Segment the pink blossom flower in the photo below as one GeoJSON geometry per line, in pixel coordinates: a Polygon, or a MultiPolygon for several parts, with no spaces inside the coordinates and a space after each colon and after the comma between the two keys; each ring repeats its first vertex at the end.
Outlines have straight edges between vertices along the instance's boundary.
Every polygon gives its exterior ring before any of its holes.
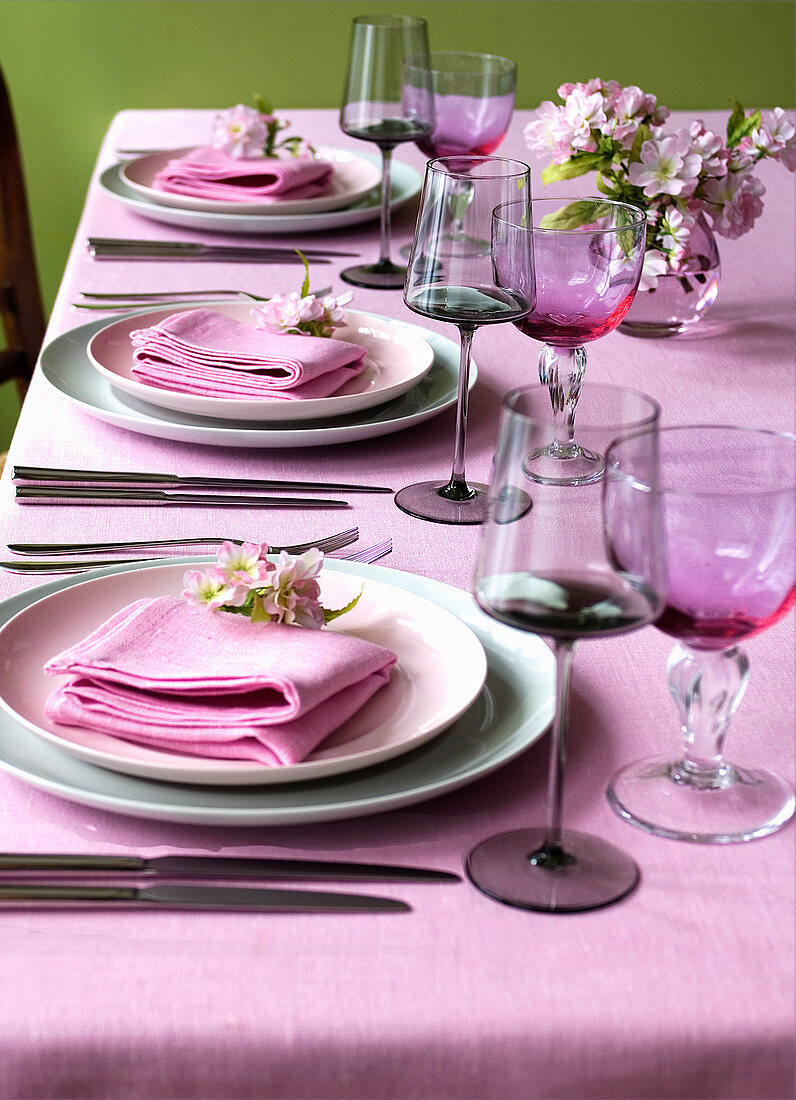
{"type": "Polygon", "coordinates": [[[239,104],[216,115],[213,121],[212,144],[235,158],[250,158],[262,156],[264,147],[267,140],[269,117],[262,114],[254,108],[239,104]]]}
{"type": "Polygon", "coordinates": [[[274,333],[289,333],[301,335],[330,336],[333,330],[345,324],[345,311],[334,296],[328,295],[319,300],[315,295],[302,296],[299,292],[292,292],[288,294],[277,294],[261,305],[252,309],[251,314],[256,327],[274,333]]]}
{"type": "Polygon", "coordinates": [[[216,566],[212,566],[203,572],[197,571],[188,571],[184,574],[183,581],[185,588],[182,594],[189,602],[205,606],[210,610],[217,609],[225,605],[240,606],[245,601],[247,593],[243,592],[242,597],[239,589],[228,581],[226,571],[216,566]]]}
{"type": "MultiPolygon", "coordinates": [[[[527,146],[530,150],[544,152],[558,152],[562,137],[561,109],[550,101],[543,101],[534,113],[534,118],[526,126],[524,130],[524,136],[527,146]]],[[[564,149],[564,160],[569,154],[570,150],[564,149]]]]}
{"type": "Polygon", "coordinates": [[[587,94],[577,87],[567,97],[564,107],[562,122],[563,136],[573,148],[586,151],[596,151],[597,145],[591,133],[592,129],[600,129],[606,122],[603,96],[598,92],[587,94]]]}
{"type": "Polygon", "coordinates": [[[614,138],[627,148],[631,146],[639,123],[646,113],[646,102],[648,97],[637,86],[630,86],[625,88],[621,88],[610,104],[610,111],[614,121],[611,131],[614,138]]]}
{"type": "Polygon", "coordinates": [[[268,574],[276,568],[274,564],[267,561],[268,546],[264,544],[256,544],[245,542],[239,545],[225,540],[218,551],[218,567],[223,570],[229,582],[238,585],[243,585],[248,588],[255,587],[259,584],[267,582],[268,574]]]}
{"type": "Polygon", "coordinates": [[[682,134],[666,136],[660,140],[645,141],[641,149],[641,161],[632,163],[629,169],[629,179],[632,184],[642,188],[647,197],[665,194],[676,196],[690,196],[696,188],[701,167],[701,157],[696,153],[690,151],[689,143],[682,134]]]}
{"type": "Polygon", "coordinates": [[[761,155],[781,159],[790,172],[796,170],[796,128],[787,118],[783,109],[777,108],[767,114],[765,124],[751,132],[747,139],[751,147],[761,155]]]}
{"type": "Polygon", "coordinates": [[[762,196],[765,192],[765,188],[757,178],[748,174],[736,173],[729,173],[721,179],[708,179],[704,184],[702,189],[715,232],[727,238],[734,239],[749,231],[763,210],[762,196]]]}
{"type": "Polygon", "coordinates": [[[687,257],[691,231],[694,221],[692,217],[685,215],[675,207],[670,207],[664,212],[658,231],[658,238],[672,270],[678,271],[687,257]]]}
{"type": "Polygon", "coordinates": [[[702,171],[709,176],[720,177],[726,174],[729,156],[721,137],[706,129],[702,121],[698,120],[693,122],[687,131],[681,130],[680,133],[689,141],[692,151],[700,156],[702,160],[702,171]]]}
{"type": "Polygon", "coordinates": [[[319,601],[320,589],[317,579],[323,565],[323,554],[314,548],[299,557],[292,558],[282,550],[277,566],[269,578],[270,587],[262,599],[264,609],[273,621],[318,629],[324,625],[324,613],[319,601]]]}

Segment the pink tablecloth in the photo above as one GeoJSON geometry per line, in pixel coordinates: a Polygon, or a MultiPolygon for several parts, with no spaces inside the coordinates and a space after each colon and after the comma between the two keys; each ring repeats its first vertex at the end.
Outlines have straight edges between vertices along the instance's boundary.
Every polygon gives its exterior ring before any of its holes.
{"type": "MultiPolygon", "coordinates": [[[[576,662],[565,820],[621,844],[642,866],[643,884],[627,902],[601,912],[553,918],[502,907],[469,886],[387,888],[412,902],[412,915],[353,917],[3,913],[0,919],[0,1095],[4,1097],[258,1097],[781,1098],[793,1095],[794,827],[746,846],[700,847],[655,839],[622,823],[605,803],[604,786],[617,765],[678,742],[676,722],[662,672],[670,641],[652,629],[580,648],[576,662]]],[[[392,484],[448,472],[452,445],[451,412],[405,433],[339,447],[257,452],[160,441],[101,424],[75,409],[37,375],[23,413],[2,483],[2,540],[217,533],[278,541],[316,534],[319,516],[167,509],[27,508],[12,503],[11,463],[340,478],[392,484]]],[[[425,863],[458,870],[469,847],[491,832],[543,818],[546,739],[501,770],[459,791],[404,809],[347,822],[254,829],[178,825],[139,820],[76,805],[0,774],[0,850],[128,852],[304,853],[425,863]]],[[[632,384],[662,401],[666,422],[708,421],[793,427],[793,178],[779,166],[762,165],[766,210],[752,234],[721,245],[724,282],[710,318],[692,338],[641,341],[614,332],[589,351],[589,377],[632,384]]],[[[216,264],[98,263],[82,247],[87,234],[184,239],[192,234],[143,220],[100,191],[94,179],[50,327],[49,338],[88,320],[69,305],[78,289],[238,286],[265,293],[293,287],[297,269],[216,264]]],[[[749,644],[753,676],[728,738],[735,757],[793,774],[793,616],[749,644]]],[[[345,518],[360,524],[363,544],[391,533],[396,547],[386,566],[468,587],[478,529],[438,527],[405,517],[386,496],[357,496],[345,518]]],[[[535,376],[536,346],[509,326],[496,326],[475,335],[480,378],[472,398],[468,470],[478,479],[488,477],[501,394],[535,376]]],[[[108,167],[113,145],[185,145],[205,139],[207,112],[131,110],[114,119],[98,165],[108,167]]],[[[377,222],[343,231],[303,236],[300,242],[376,255],[377,222]]],[[[337,132],[334,112],[290,111],[299,133],[344,147],[363,148],[337,132]]],[[[398,292],[356,291],[355,307],[415,322],[398,292]]],[[[520,112],[500,152],[525,158],[520,112]]],[[[415,211],[410,206],[395,219],[396,248],[411,237],[415,211]]],[[[34,582],[3,573],[0,588],[8,596],[34,582]]],[[[337,263],[312,273],[342,292],[337,263]]],[[[401,146],[397,158],[423,167],[418,151],[401,146]]],[[[341,516],[330,514],[321,523],[329,531],[341,516]]]]}

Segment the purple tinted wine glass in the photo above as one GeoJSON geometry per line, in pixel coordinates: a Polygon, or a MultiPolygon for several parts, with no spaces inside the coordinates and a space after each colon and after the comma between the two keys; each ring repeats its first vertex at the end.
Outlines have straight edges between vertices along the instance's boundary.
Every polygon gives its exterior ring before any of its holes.
{"type": "MultiPolygon", "coordinates": [[[[584,345],[614,330],[630,308],[641,276],[645,245],[646,214],[635,206],[598,197],[581,199],[533,198],[530,224],[523,222],[523,208],[512,203],[497,215],[504,223],[504,237],[509,244],[517,233],[528,233],[532,237],[535,274],[535,308],[514,324],[522,333],[544,344],[538,360],[539,379],[548,386],[557,420],[555,438],[536,454],[528,456],[528,475],[538,482],[583,483],[601,477],[602,456],[589,453],[575,439],[575,412],[585,372],[587,359],[584,345]]],[[[508,261],[498,254],[496,260],[499,273],[508,261]]]]}
{"type": "MultiPolygon", "coordinates": [[[[660,432],[660,490],[668,566],[665,606],[656,626],[678,641],[667,662],[668,685],[679,712],[684,743],[681,755],[663,755],[628,765],[614,776],[608,790],[609,801],[622,818],[656,835],[701,842],[742,841],[773,832],[793,815],[796,800],[787,781],[765,769],[734,765],[723,758],[723,747],[728,725],[749,679],[749,660],[737,644],[774,624],[793,607],[796,578],[796,436],[788,433],[720,426],[669,427],[660,432]]],[[[632,531],[617,532],[611,553],[621,563],[636,538],[632,531]]],[[[643,483],[629,483],[628,492],[640,495],[647,491],[643,483]]],[[[612,453],[620,467],[625,459],[621,444],[612,453]]]]}
{"type": "MultiPolygon", "coordinates": [[[[467,872],[475,884],[487,894],[511,905],[549,912],[572,912],[605,906],[627,895],[639,881],[638,867],[624,852],[598,837],[562,826],[562,804],[568,728],[569,681],[574,649],[579,640],[606,638],[641,628],[656,618],[662,606],[665,573],[660,534],[659,497],[654,493],[626,495],[616,503],[610,467],[604,470],[603,484],[571,485],[563,482],[534,485],[532,509],[507,521],[504,501],[515,498],[528,482],[524,456],[548,440],[554,419],[546,386],[537,385],[512,392],[504,399],[496,456],[473,586],[476,601],[487,614],[510,627],[552,638],[556,659],[555,715],[550,745],[546,825],[513,830],[484,840],[468,855],[467,872]],[[632,528],[642,549],[622,568],[609,556],[605,533],[615,526],[632,528]]],[[[661,412],[657,403],[645,395],[617,386],[585,385],[582,396],[580,427],[584,444],[605,455],[616,436],[635,433],[634,458],[636,476],[654,484],[657,455],[654,430],[661,412]]]]}

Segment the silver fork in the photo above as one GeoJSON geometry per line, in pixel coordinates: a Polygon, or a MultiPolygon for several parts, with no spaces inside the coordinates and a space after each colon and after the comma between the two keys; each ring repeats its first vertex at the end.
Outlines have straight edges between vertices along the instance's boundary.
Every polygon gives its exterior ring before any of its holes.
{"type": "MultiPolygon", "coordinates": [[[[206,290],[147,292],[80,292],[81,295],[91,301],[80,301],[71,303],[75,309],[114,311],[126,309],[134,309],[147,304],[168,305],[216,299],[221,296],[242,298],[256,302],[268,301],[271,296],[260,296],[244,290],[224,289],[210,289],[206,290]]],[[[323,287],[309,292],[316,297],[322,297],[332,292],[332,287],[323,287]]],[[[353,298],[353,293],[349,292],[337,297],[338,304],[343,305],[348,304],[353,298]]]]}
{"type": "MultiPolygon", "coordinates": [[[[45,544],[27,543],[9,544],[9,548],[13,553],[48,555],[71,554],[90,554],[95,552],[144,548],[202,545],[217,546],[226,540],[239,544],[244,540],[210,537],[133,542],[81,543],[49,543],[45,544]]],[[[52,561],[42,560],[0,561],[0,568],[21,574],[62,573],[76,572],[116,564],[130,564],[143,561],[164,561],[165,557],[154,555],[128,558],[113,558],[52,561]]],[[[359,537],[358,528],[352,528],[324,538],[296,544],[270,547],[275,553],[282,549],[292,554],[298,554],[315,547],[327,553],[351,544],[359,537]]]]}
{"type": "Polygon", "coordinates": [[[365,563],[371,563],[383,557],[392,552],[393,546],[392,539],[388,538],[371,546],[362,549],[350,555],[346,555],[342,560],[353,561],[365,563]]]}

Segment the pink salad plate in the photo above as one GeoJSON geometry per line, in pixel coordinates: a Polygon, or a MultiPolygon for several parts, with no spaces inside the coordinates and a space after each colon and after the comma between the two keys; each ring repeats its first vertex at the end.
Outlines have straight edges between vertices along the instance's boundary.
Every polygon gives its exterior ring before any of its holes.
{"type": "Polygon", "coordinates": [[[487,670],[484,648],[469,627],[437,603],[381,580],[352,576],[326,568],[321,578],[322,603],[329,607],[343,607],[365,586],[357,607],[324,629],[355,635],[396,651],[398,658],[389,682],[369,702],[304,761],[294,765],[270,767],[254,762],[204,758],[152,749],[108,734],[56,724],[45,713],[45,700],[65,678],[45,675],[42,668],[48,659],[90,633],[119,609],[138,599],[180,593],[186,564],[160,565],[102,576],[54,592],[17,613],[0,631],[0,705],[32,732],[76,758],[118,773],[176,783],[234,786],[249,786],[301,782],[347,773],[397,757],[429,741],[456,721],[481,693],[487,670]]]}
{"type": "Polygon", "coordinates": [[[292,199],[288,196],[258,199],[250,202],[215,200],[171,193],[154,187],[153,182],[157,174],[168,162],[190,152],[190,146],[141,156],[121,165],[121,179],[139,196],[158,205],[209,213],[227,213],[244,215],[295,215],[319,213],[341,209],[353,205],[381,183],[381,168],[371,161],[346,150],[324,147],[316,149],[318,158],[328,161],[334,166],[328,192],[314,198],[292,199]]]}
{"type": "MultiPolygon", "coordinates": [[[[95,370],[113,386],[150,405],[194,416],[218,418],[224,420],[269,423],[297,422],[339,416],[378,406],[409,391],[430,369],[434,361],[434,350],[415,327],[363,312],[346,311],[346,325],[336,330],[332,337],[366,347],[365,368],[330,397],[294,400],[256,400],[219,398],[182,393],[146,384],[133,377],[133,350],[129,335],[134,330],[153,326],[178,311],[173,307],[120,318],[97,332],[88,343],[88,356],[95,370]]],[[[202,306],[252,325],[252,304],[226,301],[202,306]]]]}

